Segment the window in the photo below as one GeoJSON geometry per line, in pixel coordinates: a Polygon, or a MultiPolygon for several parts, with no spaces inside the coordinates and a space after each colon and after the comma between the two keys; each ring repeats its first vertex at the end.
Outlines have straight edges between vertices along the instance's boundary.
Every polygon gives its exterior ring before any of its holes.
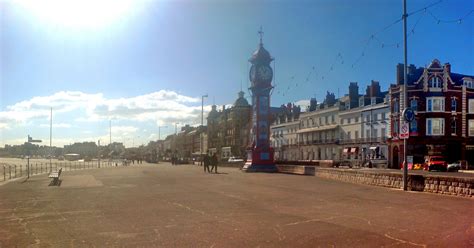
{"type": "Polygon", "coordinates": [[[359,131],[355,131],[355,139],[359,139],[359,131]]]}
{"type": "Polygon", "coordinates": [[[328,116],[325,116],[325,124],[327,125],[329,122],[329,120],[328,116]]]}
{"type": "Polygon", "coordinates": [[[386,113],[384,112],[380,115],[382,115],[381,120],[382,122],[385,121],[386,117],[386,113]]]}
{"type": "Polygon", "coordinates": [[[457,110],[457,102],[456,98],[452,98],[451,103],[451,110],[452,112],[456,112],[457,110]]]}
{"type": "Polygon", "coordinates": [[[441,88],[441,78],[436,76],[434,78],[433,76],[430,80],[430,84],[429,84],[431,88],[441,88]]]}
{"type": "Polygon", "coordinates": [[[384,138],[386,137],[386,130],[387,129],[383,128],[381,130],[381,137],[384,138]]]}
{"type": "Polygon", "coordinates": [[[373,122],[374,122],[378,121],[378,117],[377,119],[378,115],[376,114],[374,114],[373,117],[373,122]]]}
{"type": "Polygon", "coordinates": [[[347,121],[348,124],[351,124],[351,118],[348,118],[347,121]]]}
{"type": "Polygon", "coordinates": [[[374,129],[373,132],[372,138],[373,136],[373,138],[377,138],[378,136],[378,129],[374,129]]]}
{"type": "Polygon", "coordinates": [[[371,97],[371,105],[377,104],[376,103],[376,97],[371,97]]]}
{"type": "Polygon", "coordinates": [[[414,121],[410,122],[410,133],[416,134],[418,131],[417,125],[417,121],[416,120],[412,120],[414,121]]]}
{"type": "Polygon", "coordinates": [[[370,138],[370,130],[366,130],[366,138],[370,138]]]}
{"type": "Polygon", "coordinates": [[[451,121],[451,135],[455,136],[457,132],[455,131],[457,131],[456,126],[456,120],[454,117],[451,121]]]}
{"type": "Polygon", "coordinates": [[[427,119],[426,120],[426,135],[431,136],[444,135],[444,119],[442,118],[429,118],[427,119]]]}
{"type": "Polygon", "coordinates": [[[410,104],[410,106],[413,111],[417,111],[417,100],[415,99],[411,99],[410,104]]]}
{"type": "Polygon", "coordinates": [[[331,117],[333,125],[334,124],[336,123],[335,120],[335,115],[332,115],[331,117]]]}
{"type": "Polygon", "coordinates": [[[348,140],[352,139],[351,138],[351,132],[349,131],[348,130],[347,135],[348,140]]]}
{"type": "Polygon", "coordinates": [[[395,112],[395,113],[399,112],[399,106],[398,99],[395,98],[393,101],[393,112],[395,112]]]}
{"type": "Polygon", "coordinates": [[[368,114],[366,117],[366,124],[370,124],[370,117],[368,114]]]}
{"type": "Polygon", "coordinates": [[[392,136],[398,136],[397,133],[398,135],[399,129],[399,121],[397,120],[396,119],[393,123],[393,133],[394,135],[392,136]]]}
{"type": "Polygon", "coordinates": [[[358,123],[359,121],[359,117],[355,117],[355,123],[358,123]]]}
{"type": "Polygon", "coordinates": [[[469,99],[468,102],[468,112],[470,113],[474,113],[474,99],[469,99]]]}
{"type": "Polygon", "coordinates": [[[464,80],[464,85],[468,88],[472,88],[470,89],[474,88],[474,84],[473,81],[469,80],[464,79],[466,80],[464,80]]]}
{"type": "Polygon", "coordinates": [[[468,135],[470,136],[474,136],[474,119],[470,119],[472,120],[469,120],[468,125],[469,129],[468,127],[468,135]]]}
{"type": "Polygon", "coordinates": [[[426,99],[427,103],[427,107],[426,111],[429,112],[440,112],[444,111],[445,107],[444,106],[444,98],[442,97],[430,97],[426,99]]]}

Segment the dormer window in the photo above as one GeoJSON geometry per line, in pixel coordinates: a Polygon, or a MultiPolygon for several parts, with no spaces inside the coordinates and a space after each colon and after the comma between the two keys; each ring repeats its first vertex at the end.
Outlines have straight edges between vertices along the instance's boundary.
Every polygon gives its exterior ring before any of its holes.
{"type": "Polygon", "coordinates": [[[442,87],[441,83],[442,81],[440,77],[439,77],[436,76],[431,78],[429,84],[431,89],[432,88],[440,88],[442,87]]]}
{"type": "Polygon", "coordinates": [[[377,104],[376,103],[376,97],[371,97],[371,105],[377,104]]]}
{"type": "Polygon", "coordinates": [[[474,87],[474,82],[472,80],[468,79],[464,79],[463,83],[465,87],[466,86],[468,88],[469,88],[473,89],[474,87]]]}

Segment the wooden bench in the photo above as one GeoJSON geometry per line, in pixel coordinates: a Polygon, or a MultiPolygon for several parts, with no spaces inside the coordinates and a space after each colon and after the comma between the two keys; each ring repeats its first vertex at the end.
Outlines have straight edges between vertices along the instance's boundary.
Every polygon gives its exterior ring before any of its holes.
{"type": "Polygon", "coordinates": [[[58,171],[52,172],[50,173],[48,177],[51,178],[52,178],[52,180],[50,184],[51,185],[58,185],[60,177],[62,170],[62,169],[61,167],[58,171]]]}

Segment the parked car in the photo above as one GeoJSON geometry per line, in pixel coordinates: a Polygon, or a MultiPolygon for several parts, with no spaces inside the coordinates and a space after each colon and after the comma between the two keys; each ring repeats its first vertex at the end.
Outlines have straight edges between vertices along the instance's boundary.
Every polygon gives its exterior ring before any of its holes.
{"type": "Polygon", "coordinates": [[[240,158],[236,157],[233,157],[233,156],[229,158],[228,161],[229,162],[244,162],[244,160],[240,158]]]}
{"type": "Polygon", "coordinates": [[[455,161],[457,162],[449,163],[447,167],[447,171],[449,171],[456,172],[461,169],[461,161],[455,161]]]}
{"type": "Polygon", "coordinates": [[[447,163],[444,158],[445,157],[439,156],[428,156],[425,161],[424,168],[424,169],[429,171],[434,170],[443,171],[447,171],[447,163]]]}

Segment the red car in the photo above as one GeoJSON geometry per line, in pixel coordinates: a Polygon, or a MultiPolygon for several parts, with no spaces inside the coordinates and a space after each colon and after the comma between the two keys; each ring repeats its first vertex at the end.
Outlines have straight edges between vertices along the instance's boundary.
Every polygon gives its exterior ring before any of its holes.
{"type": "Polygon", "coordinates": [[[444,158],[445,157],[439,156],[430,156],[425,159],[424,170],[428,170],[429,171],[434,170],[443,171],[447,171],[447,163],[444,158]]]}

